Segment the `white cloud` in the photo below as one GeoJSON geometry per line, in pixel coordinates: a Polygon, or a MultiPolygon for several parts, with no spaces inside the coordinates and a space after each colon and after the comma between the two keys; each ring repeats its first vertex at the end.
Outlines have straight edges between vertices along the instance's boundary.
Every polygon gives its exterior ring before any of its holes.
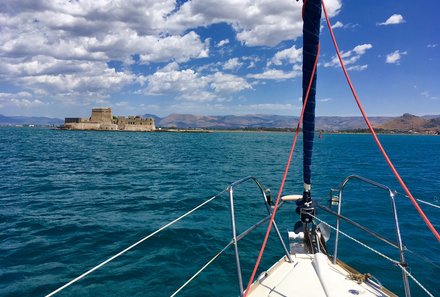
{"type": "Polygon", "coordinates": [[[37,107],[45,105],[45,103],[39,99],[34,99],[32,94],[28,92],[19,92],[17,93],[0,93],[0,104],[2,107],[9,106],[14,106],[20,108],[27,108],[25,109],[37,107]]]}
{"type": "Polygon", "coordinates": [[[286,111],[298,110],[300,108],[299,106],[295,106],[292,104],[286,103],[288,104],[276,103],[261,103],[259,104],[239,105],[241,106],[237,107],[248,112],[264,114],[269,112],[269,110],[272,114],[274,112],[281,113],[286,113],[286,111]]]}
{"type": "Polygon", "coordinates": [[[118,107],[125,107],[129,106],[129,102],[127,101],[119,101],[121,102],[116,102],[114,105],[118,107]]]}
{"type": "Polygon", "coordinates": [[[356,46],[353,50],[356,54],[361,55],[365,54],[365,53],[367,50],[372,48],[372,45],[370,44],[364,44],[356,46]]]}
{"type": "Polygon", "coordinates": [[[186,69],[182,70],[176,69],[176,63],[166,66],[144,79],[149,84],[145,90],[146,94],[157,95],[169,94],[185,100],[201,101],[222,100],[227,94],[236,93],[253,87],[243,78],[234,75],[217,72],[213,74],[204,76],[191,69],[186,69]]]}
{"type": "Polygon", "coordinates": [[[429,91],[426,90],[422,92],[421,91],[420,95],[426,98],[434,100],[438,100],[440,98],[436,96],[432,96],[429,91]]]}
{"type": "Polygon", "coordinates": [[[18,85],[23,89],[32,91],[32,93],[49,98],[57,98],[58,101],[65,97],[68,102],[75,96],[82,100],[82,97],[102,97],[111,92],[119,91],[125,86],[133,82],[135,77],[131,74],[126,72],[117,72],[114,68],[109,68],[105,62],[97,61],[75,60],[61,60],[51,57],[38,55],[30,58],[0,58],[0,79],[6,82],[18,85]]]}
{"type": "Polygon", "coordinates": [[[368,65],[364,64],[366,65],[356,65],[348,67],[347,70],[352,71],[362,71],[367,69],[368,67],[368,65]]]}
{"type": "Polygon", "coordinates": [[[386,63],[391,64],[399,64],[401,59],[402,55],[406,55],[408,53],[405,51],[401,51],[397,50],[391,53],[386,56],[386,63]]]}
{"type": "MultiPolygon", "coordinates": [[[[371,44],[363,44],[355,47],[351,50],[346,52],[341,52],[341,56],[346,66],[355,64],[367,51],[373,47],[371,44]]],[[[324,67],[339,67],[340,63],[338,57],[334,56],[330,62],[328,62],[324,63],[324,67]]],[[[359,69],[357,69],[353,66],[352,70],[362,70],[366,69],[367,65],[362,65],[364,66],[358,66],[359,69]]]]}
{"type": "Polygon", "coordinates": [[[284,60],[285,61],[292,64],[294,63],[301,62],[302,58],[302,48],[297,49],[294,44],[292,47],[281,51],[278,51],[274,56],[268,65],[272,64],[277,65],[282,65],[284,60]]]}
{"type": "Polygon", "coordinates": [[[226,70],[236,70],[240,68],[243,64],[242,62],[239,62],[239,59],[237,57],[229,59],[224,65],[223,68],[226,70]]]}
{"type": "Polygon", "coordinates": [[[191,93],[206,87],[208,83],[206,77],[201,76],[192,69],[178,70],[171,67],[167,67],[159,70],[153,74],[148,76],[146,79],[148,83],[148,86],[146,90],[148,94],[156,94],[154,95],[180,93],[184,94],[191,93]]]}
{"type": "Polygon", "coordinates": [[[21,108],[30,108],[44,105],[44,103],[38,99],[30,99],[32,100],[26,99],[17,99],[13,98],[12,100],[11,98],[11,103],[12,103],[18,107],[21,108]]]}
{"type": "Polygon", "coordinates": [[[221,40],[216,46],[217,47],[221,47],[230,43],[229,39],[223,39],[225,40],[221,40]]]}
{"type": "MultiPolygon", "coordinates": [[[[0,82],[29,91],[30,97],[17,97],[6,102],[22,106],[58,101],[64,104],[88,104],[99,102],[107,104],[111,94],[127,87],[133,88],[141,86],[141,90],[130,89],[132,93],[163,94],[172,94],[188,100],[219,100],[230,94],[252,88],[246,79],[218,72],[222,65],[213,64],[204,73],[191,69],[180,69],[180,64],[210,56],[210,39],[199,36],[194,30],[200,27],[221,23],[229,24],[236,34],[235,38],[245,46],[274,46],[285,40],[293,40],[302,35],[301,4],[290,0],[257,0],[197,0],[187,1],[178,7],[175,0],[137,0],[133,1],[115,0],[82,1],[36,0],[14,0],[0,3],[0,82]],[[169,63],[152,74],[147,74],[157,67],[156,63],[169,63]]],[[[285,72],[278,70],[269,70],[254,76],[259,79],[285,79],[298,76],[297,71],[285,72]]],[[[257,65],[258,59],[230,59],[224,69],[237,69],[246,64],[250,69],[257,65]]],[[[285,52],[273,57],[276,63],[296,63],[295,52],[285,52]]],[[[341,8],[341,0],[328,0],[327,7],[331,16],[335,16],[341,8]]],[[[231,41],[225,39],[213,46],[223,47],[231,41]]],[[[114,103],[121,104],[126,101],[114,103]]]]}
{"type": "Polygon", "coordinates": [[[331,98],[322,98],[324,99],[319,99],[319,102],[324,102],[322,103],[328,102],[332,100],[331,98]]]}
{"type": "Polygon", "coordinates": [[[144,54],[140,54],[140,59],[142,63],[157,62],[165,62],[174,60],[178,62],[185,62],[191,59],[204,58],[208,57],[209,51],[209,39],[202,43],[199,36],[194,32],[192,31],[183,36],[171,36],[163,38],[149,38],[149,41],[145,40],[143,50],[144,54]]]}
{"type": "Polygon", "coordinates": [[[331,26],[333,30],[334,29],[339,28],[343,28],[344,26],[344,24],[342,22],[338,21],[333,25],[331,26]]]}
{"type": "Polygon", "coordinates": [[[427,47],[430,48],[435,48],[439,45],[437,44],[428,44],[427,47]]]}
{"type": "Polygon", "coordinates": [[[281,70],[275,69],[269,69],[261,73],[255,74],[251,74],[247,75],[247,77],[256,79],[271,80],[284,80],[297,77],[301,75],[301,73],[297,71],[285,72],[281,70]]]}
{"type": "Polygon", "coordinates": [[[402,15],[400,14],[394,14],[388,18],[385,22],[379,23],[377,24],[380,25],[394,25],[404,23],[405,21],[402,15]]]}
{"type": "Polygon", "coordinates": [[[419,94],[422,95],[424,97],[425,97],[429,98],[430,96],[430,95],[429,91],[424,91],[419,94]]]}
{"type": "Polygon", "coordinates": [[[221,73],[222,72],[217,72],[208,78],[211,80],[210,86],[214,90],[221,93],[224,92],[233,93],[252,88],[250,84],[244,79],[240,77],[234,75],[221,73]]]}
{"type": "MultiPolygon", "coordinates": [[[[181,32],[188,28],[192,28],[202,26],[208,26],[215,23],[225,22],[231,25],[237,33],[237,40],[248,46],[274,46],[284,40],[295,39],[302,35],[301,3],[288,0],[279,0],[275,4],[273,0],[262,0],[258,1],[248,0],[226,0],[222,1],[212,0],[193,0],[184,3],[175,13],[168,17],[167,29],[172,33],[181,32]]],[[[330,15],[333,16],[337,14],[341,7],[341,0],[329,0],[326,4],[330,15]]]]}

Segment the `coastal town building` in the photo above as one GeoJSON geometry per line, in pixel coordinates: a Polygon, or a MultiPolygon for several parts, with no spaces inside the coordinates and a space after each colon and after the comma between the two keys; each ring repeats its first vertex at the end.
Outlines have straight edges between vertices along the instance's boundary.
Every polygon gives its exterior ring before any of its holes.
{"type": "Polygon", "coordinates": [[[122,116],[113,116],[111,108],[93,108],[92,113],[90,118],[65,118],[64,125],[60,128],[71,130],[101,130],[124,131],[156,131],[155,123],[153,118],[146,118],[139,116],[130,116],[126,117],[122,116]]]}

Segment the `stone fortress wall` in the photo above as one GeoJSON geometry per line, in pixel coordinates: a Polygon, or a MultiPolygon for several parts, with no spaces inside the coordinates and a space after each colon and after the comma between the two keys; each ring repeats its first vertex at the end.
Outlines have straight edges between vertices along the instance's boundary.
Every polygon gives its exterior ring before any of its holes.
{"type": "Polygon", "coordinates": [[[153,118],[144,118],[140,116],[131,116],[127,117],[121,116],[113,116],[111,108],[93,108],[92,113],[90,118],[65,118],[65,124],[60,128],[71,130],[101,130],[124,131],[155,131],[156,129],[153,118]]]}

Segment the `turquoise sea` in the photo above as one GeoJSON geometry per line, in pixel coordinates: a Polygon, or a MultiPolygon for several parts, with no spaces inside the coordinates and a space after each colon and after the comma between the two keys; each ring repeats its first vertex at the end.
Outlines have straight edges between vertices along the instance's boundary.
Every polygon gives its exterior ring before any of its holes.
{"type": "MultiPolygon", "coordinates": [[[[35,128],[0,128],[0,296],[43,296],[125,248],[224,189],[233,181],[249,175],[257,177],[276,197],[293,134],[289,133],[155,133],[64,131],[35,128]]],[[[169,296],[230,241],[231,235],[228,196],[224,195],[192,215],[64,290],[58,296],[169,296]]],[[[369,135],[326,135],[316,141],[313,162],[313,196],[324,203],[329,197],[329,189],[337,186],[349,174],[358,174],[385,184],[402,192],[369,135]]],[[[440,136],[381,135],[380,138],[402,176],[416,197],[440,205],[440,136]]],[[[440,245],[424,224],[406,197],[398,196],[397,203],[404,243],[411,252],[406,252],[410,270],[434,295],[440,295],[440,245]]],[[[395,241],[389,197],[384,192],[353,182],[347,189],[343,207],[344,214],[395,241]]],[[[238,296],[238,289],[234,254],[230,248],[181,292],[180,296],[238,296]]],[[[370,272],[387,287],[403,296],[400,269],[347,239],[341,238],[340,258],[363,272],[370,272]]],[[[238,229],[242,231],[266,215],[261,197],[253,184],[248,183],[236,190],[238,229]]],[[[249,277],[263,239],[266,227],[261,227],[238,243],[245,282],[249,277]]],[[[301,140],[299,142],[284,194],[302,193],[300,165],[301,140]]],[[[398,260],[398,252],[343,223],[343,230],[398,260]]],[[[276,217],[284,237],[297,220],[293,205],[285,205],[276,217]]],[[[283,254],[276,237],[272,237],[265,252],[260,270],[266,269],[283,254]]],[[[422,205],[436,227],[440,229],[440,209],[422,205]]],[[[425,296],[411,280],[413,296],[425,296]]],[[[321,216],[333,224],[335,220],[321,212],[321,216]]],[[[334,233],[328,244],[333,246],[334,233]]]]}

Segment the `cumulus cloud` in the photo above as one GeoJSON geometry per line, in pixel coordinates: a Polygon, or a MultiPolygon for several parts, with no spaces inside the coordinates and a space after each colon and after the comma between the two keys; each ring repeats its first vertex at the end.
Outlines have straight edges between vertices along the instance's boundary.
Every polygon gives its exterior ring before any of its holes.
{"type": "Polygon", "coordinates": [[[348,67],[347,70],[352,71],[362,71],[367,69],[368,67],[368,65],[364,64],[366,65],[356,65],[348,67]]]}
{"type": "Polygon", "coordinates": [[[251,74],[247,75],[247,77],[261,80],[284,80],[294,78],[299,76],[302,74],[298,71],[284,72],[284,71],[276,69],[268,69],[262,73],[255,74],[251,74]]]}
{"type": "Polygon", "coordinates": [[[239,62],[239,59],[237,57],[229,59],[224,65],[223,68],[226,70],[236,70],[240,68],[243,64],[242,62],[239,62]]]}
{"type": "MultiPolygon", "coordinates": [[[[371,44],[363,44],[355,47],[351,50],[346,52],[341,52],[342,60],[343,58],[344,63],[346,66],[355,64],[367,51],[373,47],[371,44]]],[[[324,63],[324,67],[339,67],[340,64],[337,56],[334,56],[330,62],[328,62],[324,63]]],[[[367,64],[362,66],[352,67],[353,70],[363,70],[367,68],[367,64]]]]}
{"type": "MultiPolygon", "coordinates": [[[[246,64],[248,68],[255,68],[258,61],[233,58],[223,65],[214,63],[207,73],[191,69],[187,64],[183,70],[178,66],[192,61],[209,57],[211,46],[218,47],[220,52],[231,40],[226,39],[212,45],[211,40],[196,34],[195,29],[221,23],[231,26],[237,40],[245,46],[274,46],[285,40],[293,40],[302,35],[301,3],[289,0],[223,0],[193,0],[177,5],[175,0],[142,0],[126,1],[122,0],[76,1],[40,0],[4,0],[0,4],[0,82],[28,91],[31,97],[15,97],[14,101],[9,99],[8,103],[23,106],[38,105],[47,100],[58,100],[65,103],[92,101],[106,103],[111,94],[129,88],[141,88],[141,90],[130,89],[133,93],[160,94],[173,94],[187,100],[215,100],[252,87],[245,78],[223,73],[219,69],[235,70],[246,64]],[[158,63],[167,65],[156,71],[158,63]]],[[[272,59],[272,64],[296,63],[300,50],[293,47],[277,53],[272,59]]],[[[268,70],[249,78],[260,79],[287,79],[298,75],[297,71],[268,70]]],[[[341,8],[341,0],[327,0],[327,8],[331,16],[336,16],[341,8]]]]}
{"type": "Polygon", "coordinates": [[[176,67],[177,63],[173,63],[157,71],[144,79],[149,84],[145,90],[146,94],[157,95],[170,94],[182,99],[198,101],[208,101],[216,99],[221,99],[226,95],[239,92],[253,87],[243,78],[233,75],[220,72],[216,72],[210,75],[203,75],[191,69],[185,69],[181,70],[176,67]]]}
{"type": "Polygon", "coordinates": [[[344,26],[344,24],[342,22],[338,21],[333,25],[331,26],[333,30],[334,29],[339,28],[343,28],[344,26]]]}
{"type": "Polygon", "coordinates": [[[7,71],[0,71],[0,77],[5,81],[12,81],[21,86],[34,91],[34,93],[49,94],[60,96],[89,95],[87,96],[102,96],[108,92],[120,90],[123,86],[133,81],[133,75],[125,72],[116,72],[113,68],[108,68],[107,63],[96,61],[70,60],[66,61],[44,56],[35,56],[29,59],[24,58],[20,59],[14,59],[0,58],[0,62],[3,62],[3,68],[7,71]]]}
{"type": "MultiPolygon", "coordinates": [[[[295,39],[302,35],[301,3],[288,0],[280,0],[275,2],[271,0],[251,1],[253,0],[227,0],[223,1],[211,0],[193,0],[186,2],[180,6],[180,9],[168,17],[168,22],[167,26],[168,32],[182,32],[184,29],[202,26],[208,26],[211,24],[223,22],[230,24],[237,33],[237,40],[248,46],[274,46],[284,40],[295,39]]],[[[333,16],[337,14],[341,7],[341,0],[331,0],[326,3],[330,15],[333,16]]]]}
{"type": "Polygon", "coordinates": [[[149,63],[150,62],[166,62],[172,60],[179,62],[185,62],[191,59],[204,58],[208,57],[209,51],[209,39],[202,43],[199,36],[194,32],[192,31],[183,36],[171,36],[163,38],[149,38],[151,42],[145,39],[143,50],[145,53],[140,55],[141,62],[149,63]]]}
{"type": "Polygon", "coordinates": [[[270,62],[271,65],[271,63],[275,65],[282,65],[284,61],[285,62],[292,64],[294,63],[301,62],[302,58],[302,48],[297,49],[294,44],[292,47],[281,51],[278,51],[274,56],[270,62]]]}
{"type": "Polygon", "coordinates": [[[20,92],[16,93],[0,93],[0,106],[4,107],[7,106],[13,106],[21,108],[30,108],[37,107],[45,105],[45,103],[38,99],[34,99],[32,98],[32,94],[28,92],[20,92]]]}
{"type": "Polygon", "coordinates": [[[391,64],[399,64],[402,56],[407,54],[407,52],[405,51],[401,51],[397,50],[391,53],[386,56],[386,63],[391,64]]]}
{"type": "Polygon", "coordinates": [[[217,47],[221,47],[230,43],[229,39],[223,39],[225,40],[221,40],[216,46],[217,47]]]}
{"type": "Polygon", "coordinates": [[[234,75],[221,73],[222,72],[216,72],[216,73],[208,77],[211,81],[210,86],[214,91],[222,93],[225,92],[229,93],[233,93],[252,88],[250,84],[244,79],[240,77],[234,75]]]}
{"type": "Polygon", "coordinates": [[[389,25],[394,25],[404,23],[405,21],[402,15],[400,14],[394,14],[388,18],[385,22],[379,23],[377,24],[380,25],[384,26],[389,25]]]}

